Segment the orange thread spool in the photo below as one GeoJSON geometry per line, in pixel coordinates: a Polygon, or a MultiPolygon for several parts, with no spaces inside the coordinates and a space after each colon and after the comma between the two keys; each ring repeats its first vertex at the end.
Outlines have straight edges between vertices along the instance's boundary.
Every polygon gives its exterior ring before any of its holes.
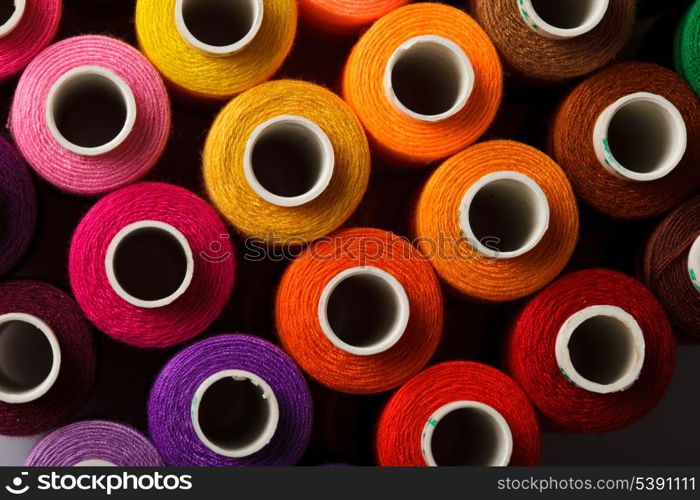
{"type": "Polygon", "coordinates": [[[322,31],[340,35],[350,34],[356,32],[372,23],[393,10],[406,4],[409,0],[365,0],[361,2],[354,0],[299,0],[300,17],[308,24],[322,31]]]}
{"type": "Polygon", "coordinates": [[[283,276],[277,293],[276,320],[279,337],[285,349],[310,376],[333,390],[356,394],[377,393],[395,388],[417,373],[431,358],[441,337],[443,325],[443,300],[439,283],[431,266],[408,241],[386,231],[364,228],[354,228],[339,231],[314,242],[290,265],[283,276]]]}
{"type": "Polygon", "coordinates": [[[596,210],[613,217],[635,219],[649,218],[664,213],[685,199],[700,187],[700,144],[696,139],[700,134],[700,104],[692,90],[674,72],[653,64],[633,62],[612,66],[587,79],[574,89],[561,106],[554,122],[551,137],[552,155],[567,173],[578,195],[596,210]],[[646,101],[637,99],[619,108],[610,122],[607,140],[611,156],[605,159],[615,166],[612,174],[598,158],[594,141],[594,129],[605,111],[625,99],[644,94],[646,101]],[[649,95],[676,108],[685,124],[684,138],[678,139],[675,129],[666,126],[668,111],[650,101],[649,95]],[[668,164],[666,157],[674,148],[673,142],[682,142],[686,152],[679,160],[668,164]],[[662,164],[671,165],[671,170],[661,176],[647,174],[662,173],[668,170],[662,164]],[[645,113],[639,106],[649,107],[650,111],[645,113]],[[658,157],[658,163],[649,161],[658,157]]]}
{"type": "Polygon", "coordinates": [[[482,301],[500,302],[518,299],[537,291],[557,276],[568,262],[577,243],[579,222],[577,206],[572,189],[563,171],[545,154],[529,146],[517,142],[500,140],[477,144],[448,160],[435,171],[423,189],[415,211],[414,227],[419,240],[418,247],[431,261],[440,276],[454,289],[466,297],[482,301]]]}
{"type": "Polygon", "coordinates": [[[376,150],[391,162],[407,164],[427,164],[446,158],[475,142],[492,123],[501,101],[503,79],[501,63],[495,48],[486,34],[473,19],[460,10],[445,5],[419,3],[402,7],[381,18],[365,33],[353,49],[346,65],[342,84],[344,97],[360,118],[376,150]]]}

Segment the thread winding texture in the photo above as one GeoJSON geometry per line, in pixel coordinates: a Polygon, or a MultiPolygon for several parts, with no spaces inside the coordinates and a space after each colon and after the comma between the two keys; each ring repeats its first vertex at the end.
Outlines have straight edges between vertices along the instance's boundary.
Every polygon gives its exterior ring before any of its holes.
{"type": "Polygon", "coordinates": [[[401,7],[378,20],[360,39],[353,49],[347,62],[342,82],[343,96],[360,118],[374,147],[389,160],[396,163],[415,164],[426,164],[448,157],[476,141],[492,123],[501,101],[503,78],[501,64],[495,48],[483,29],[470,17],[460,10],[441,4],[418,3],[401,7]],[[452,41],[462,49],[471,62],[475,76],[474,88],[465,106],[451,117],[437,122],[423,122],[410,117],[397,110],[386,95],[384,84],[385,68],[395,50],[404,42],[421,35],[437,35],[452,41]]]}
{"type": "Polygon", "coordinates": [[[690,279],[688,271],[688,254],[693,243],[700,235],[700,195],[696,195],[674,210],[659,224],[652,234],[647,244],[644,257],[643,280],[650,288],[662,304],[674,324],[686,333],[696,337],[700,337],[700,301],[698,293],[690,279]]]}
{"type": "Polygon", "coordinates": [[[95,374],[95,355],[92,336],[88,323],[83,318],[77,305],[67,294],[45,283],[28,280],[13,280],[0,284],[0,315],[12,313],[24,313],[39,318],[51,328],[59,343],[61,362],[58,377],[51,388],[40,398],[24,403],[10,403],[0,402],[0,434],[16,436],[27,436],[40,433],[62,424],[76,414],[86,399],[92,386],[95,374]]]}
{"type": "Polygon", "coordinates": [[[176,0],[138,0],[136,7],[136,30],[140,47],[146,56],[169,82],[177,89],[186,94],[200,98],[219,99],[229,98],[269,79],[281,66],[292,47],[297,27],[297,5],[295,0],[263,0],[264,13],[261,27],[251,42],[240,50],[227,56],[212,55],[192,46],[181,37],[176,25],[175,10],[176,0]]]}
{"type": "Polygon", "coordinates": [[[408,241],[391,233],[375,229],[353,228],[338,231],[316,242],[302,253],[287,269],[278,288],[275,313],[278,333],[283,346],[309,375],[329,388],[347,393],[364,394],[381,392],[397,387],[420,370],[431,358],[440,340],[443,326],[443,299],[438,281],[430,265],[408,241]],[[408,324],[402,336],[394,346],[383,352],[371,355],[357,355],[346,352],[333,344],[324,333],[319,322],[319,300],[328,282],[340,272],[358,266],[371,266],[384,270],[398,280],[407,294],[410,311],[408,324]]]}
{"type": "Polygon", "coordinates": [[[439,364],[428,368],[411,379],[394,394],[382,412],[378,425],[376,443],[378,463],[382,466],[426,466],[421,449],[421,436],[425,426],[435,411],[446,404],[456,401],[473,401],[489,405],[503,416],[510,428],[513,440],[513,451],[509,465],[519,466],[536,465],[540,452],[540,433],[535,413],[525,394],[508,376],[493,368],[479,363],[462,361],[453,361],[439,364]]]}
{"type": "Polygon", "coordinates": [[[674,51],[675,67],[677,72],[686,80],[696,93],[700,95],[700,1],[696,1],[688,10],[678,27],[674,51]]]}
{"type": "MultiPolygon", "coordinates": [[[[429,257],[439,276],[462,295],[476,300],[497,302],[513,300],[531,294],[544,286],[557,276],[568,262],[578,241],[579,218],[575,197],[564,172],[545,154],[529,146],[517,142],[500,140],[481,143],[469,148],[448,160],[435,171],[424,187],[416,205],[414,224],[416,235],[419,239],[418,248],[429,257]],[[506,259],[495,259],[481,254],[470,243],[461,229],[459,219],[462,200],[466,192],[483,176],[501,171],[517,172],[527,176],[540,186],[548,201],[550,213],[548,229],[536,247],[520,256],[506,259]]],[[[498,247],[498,241],[494,240],[493,246],[498,247]]]]}
{"type": "Polygon", "coordinates": [[[99,329],[117,340],[140,347],[165,347],[184,342],[198,335],[218,317],[229,298],[234,280],[235,260],[227,229],[213,209],[194,194],[178,186],[151,182],[135,184],[107,195],[91,208],[81,221],[72,238],[69,259],[70,282],[75,296],[86,315],[99,329]],[[185,292],[172,303],[158,308],[144,308],[133,305],[119,296],[110,285],[105,266],[106,253],[111,240],[126,226],[144,220],[166,223],[180,231],[190,245],[194,260],[194,271],[191,283],[185,292]]]}
{"type": "Polygon", "coordinates": [[[675,362],[675,344],[669,322],[661,306],[648,289],[634,279],[620,273],[603,269],[591,269],[572,273],[556,281],[533,298],[519,315],[507,343],[507,364],[512,375],[538,409],[553,422],[572,431],[591,433],[611,431],[630,425],[648,413],[662,397],[671,379],[675,362]],[[605,394],[594,393],[578,387],[568,380],[559,369],[555,355],[555,341],[562,324],[573,314],[591,305],[611,305],[623,309],[637,321],[643,333],[645,346],[645,357],[639,378],[626,390],[605,394]]]}
{"type": "Polygon", "coordinates": [[[166,90],[157,72],[138,51],[125,43],[108,37],[88,35],[65,39],[49,47],[34,59],[24,72],[16,88],[9,120],[9,125],[19,150],[38,174],[58,188],[76,194],[95,195],[119,188],[144,176],[153,166],[164,150],[170,130],[170,107],[166,90]],[[134,95],[136,106],[136,120],[131,131],[124,141],[113,150],[98,156],[85,156],[68,150],[61,146],[49,131],[46,116],[46,105],[50,90],[63,74],[80,66],[95,66],[109,70],[123,79],[134,95]]]}
{"type": "Polygon", "coordinates": [[[75,423],[54,431],[37,444],[27,459],[25,466],[50,467],[71,467],[88,460],[102,460],[120,467],[157,467],[163,465],[162,459],[151,443],[140,433],[128,426],[108,421],[93,420],[75,423]]]}
{"type": "Polygon", "coordinates": [[[506,63],[517,73],[534,80],[553,83],[582,76],[597,70],[613,60],[632,34],[635,20],[636,0],[615,0],[610,2],[605,16],[597,26],[587,33],[573,38],[560,40],[547,38],[535,32],[524,22],[515,0],[473,0],[473,15],[490,36],[506,63]]]}
{"type": "Polygon", "coordinates": [[[4,274],[14,266],[25,252],[31,240],[36,225],[37,211],[37,197],[32,178],[26,166],[17,151],[7,142],[0,137],[0,275],[4,274]]]}
{"type": "Polygon", "coordinates": [[[563,102],[555,118],[551,135],[551,148],[553,156],[566,172],[577,194],[587,203],[600,212],[616,218],[639,219],[651,217],[664,213],[685,199],[700,187],[700,169],[696,168],[700,157],[700,144],[694,139],[700,135],[700,103],[689,87],[675,74],[669,70],[649,63],[630,62],[616,65],[603,70],[587,79],[576,87],[563,102]],[[593,131],[598,116],[609,106],[622,97],[638,92],[646,92],[659,95],[671,102],[680,112],[685,122],[688,139],[686,152],[680,163],[666,176],[653,181],[635,182],[616,177],[607,172],[598,161],[594,148],[593,131]]]}
{"type": "Polygon", "coordinates": [[[284,80],[266,83],[248,91],[231,101],[217,117],[208,135],[203,154],[203,169],[206,188],[212,201],[226,218],[244,235],[274,241],[297,245],[325,235],[343,224],[359,204],[366,190],[370,173],[370,155],[366,137],[358,120],[345,103],[330,91],[312,84],[298,81],[284,80]],[[286,207],[275,205],[263,199],[249,185],[244,174],[244,155],[247,139],[260,124],[281,115],[292,115],[305,118],[317,124],[329,138],[335,155],[335,165],[330,183],[318,197],[300,206],[286,207]]]}
{"type": "Polygon", "coordinates": [[[321,30],[337,34],[347,34],[356,32],[372,23],[381,17],[406,4],[409,0],[368,0],[361,2],[353,0],[299,0],[300,16],[304,21],[321,30]]]}
{"type": "Polygon", "coordinates": [[[148,405],[149,428],[154,444],[167,464],[173,466],[288,466],[296,464],[308,445],[312,424],[312,401],[308,387],[300,371],[292,361],[281,349],[262,339],[246,335],[234,334],[225,334],[203,340],[188,347],[171,359],[155,381],[148,405]],[[197,436],[193,427],[191,415],[192,400],[198,387],[210,376],[221,370],[245,370],[262,378],[274,392],[280,411],[278,425],[272,440],[259,451],[246,457],[236,458],[219,455],[204,445],[197,436]]]}
{"type": "Polygon", "coordinates": [[[36,0],[26,2],[25,11],[17,26],[10,32],[0,39],[0,81],[10,78],[24,69],[31,60],[48,45],[55,36],[57,32],[61,16],[62,6],[62,0],[36,0]]]}

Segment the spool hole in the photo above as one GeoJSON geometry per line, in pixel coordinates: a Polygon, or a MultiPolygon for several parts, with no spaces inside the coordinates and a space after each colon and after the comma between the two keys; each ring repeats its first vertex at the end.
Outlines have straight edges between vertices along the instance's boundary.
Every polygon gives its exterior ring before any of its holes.
{"type": "Polygon", "coordinates": [[[15,315],[5,315],[0,321],[0,395],[0,400],[14,402],[26,402],[36,399],[45,393],[50,387],[55,379],[60,361],[57,351],[57,344],[53,345],[46,332],[31,322],[20,319],[12,319],[15,315]],[[30,393],[36,393],[33,398],[30,393]]]}
{"type": "Polygon", "coordinates": [[[53,105],[49,111],[52,115],[57,131],[66,141],[80,148],[97,148],[108,144],[116,140],[128,125],[129,103],[122,89],[115,81],[102,74],[90,73],[79,73],[65,80],[55,90],[53,105]]]}
{"type": "Polygon", "coordinates": [[[403,44],[394,52],[387,66],[385,81],[389,97],[399,109],[414,118],[427,121],[437,121],[453,115],[463,108],[471,93],[474,83],[474,73],[469,59],[460,47],[450,40],[436,36],[423,36],[414,38],[403,44]]]}
{"type": "Polygon", "coordinates": [[[26,7],[26,0],[0,0],[0,38],[3,37],[13,31],[19,24],[24,14],[26,7]]]}
{"type": "Polygon", "coordinates": [[[430,417],[422,435],[422,449],[427,464],[433,466],[504,466],[509,463],[513,446],[510,428],[502,415],[489,405],[474,401],[457,401],[441,407],[430,417]]]}
{"type": "Polygon", "coordinates": [[[221,454],[236,457],[247,456],[260,450],[272,439],[278,423],[279,413],[276,399],[270,387],[261,379],[249,373],[236,370],[231,370],[215,374],[202,384],[195,395],[193,417],[198,435],[208,447],[221,454]]]}
{"type": "Polygon", "coordinates": [[[16,10],[15,0],[0,0],[0,26],[1,26],[8,22],[16,10]]]}
{"type": "Polygon", "coordinates": [[[608,126],[607,134],[610,150],[616,161],[628,170],[641,174],[649,174],[666,169],[668,164],[673,161],[679,147],[685,148],[684,144],[680,145],[678,131],[674,117],[668,110],[655,101],[641,99],[627,102],[613,113],[608,126]]]}
{"type": "Polygon", "coordinates": [[[124,236],[115,247],[113,262],[114,275],[120,287],[129,295],[141,301],[157,301],[173,296],[185,284],[188,273],[188,254],[181,241],[169,231],[159,227],[144,227],[135,229],[124,236]]]}
{"type": "Polygon", "coordinates": [[[331,341],[339,347],[349,352],[360,355],[374,354],[387,350],[397,342],[405,330],[408,319],[408,300],[404,289],[394,277],[377,268],[354,268],[341,273],[331,280],[323,292],[319,310],[322,328],[331,341]]]}
{"type": "Polygon", "coordinates": [[[607,9],[608,0],[572,0],[568,1],[556,0],[530,0],[534,10],[544,22],[556,28],[568,30],[582,27],[590,24],[598,18],[601,9],[607,9]]]}
{"type": "Polygon", "coordinates": [[[541,239],[549,225],[549,209],[546,197],[539,186],[529,178],[521,174],[512,172],[491,174],[483,178],[471,188],[465,197],[461,215],[463,219],[463,232],[476,244],[479,250],[494,257],[512,257],[521,255],[534,247],[541,239]]]}
{"type": "Polygon", "coordinates": [[[178,26],[185,39],[197,48],[223,55],[234,52],[249,43],[256,35],[262,22],[263,5],[261,0],[179,0],[177,7],[177,14],[178,26]]]}

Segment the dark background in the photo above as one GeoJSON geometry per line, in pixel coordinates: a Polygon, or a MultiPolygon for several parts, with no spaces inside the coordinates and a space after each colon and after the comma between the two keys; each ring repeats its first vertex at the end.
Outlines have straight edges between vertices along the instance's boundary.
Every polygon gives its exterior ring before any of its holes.
{"type": "MultiPolygon", "coordinates": [[[[679,337],[678,363],[671,387],[659,406],[643,420],[624,430],[602,435],[576,435],[544,432],[542,463],[548,465],[700,465],[700,395],[697,388],[700,377],[700,346],[687,338],[679,337]]],[[[97,331],[98,371],[94,392],[79,418],[102,418],[129,423],[146,432],[146,401],[152,380],[166,361],[181,347],[158,351],[133,348],[116,342],[97,331]]],[[[374,464],[373,447],[374,425],[388,394],[358,397],[335,393],[310,381],[314,398],[316,418],[312,442],[301,464],[310,465],[333,462],[367,465],[374,464]]],[[[96,199],[63,194],[37,177],[40,206],[39,222],[35,238],[26,258],[10,277],[42,279],[68,291],[67,256],[72,231],[96,199]]],[[[276,342],[272,310],[275,290],[285,263],[244,261],[241,240],[231,231],[238,251],[237,280],[229,303],[222,316],[201,337],[227,332],[252,333],[276,342]]],[[[498,366],[504,326],[520,303],[495,306],[472,305],[448,295],[446,332],[434,362],[455,359],[479,360],[498,366]]],[[[167,151],[147,179],[180,184],[205,198],[200,167],[200,154],[208,128],[221,105],[207,106],[173,96],[173,128],[167,151]]],[[[658,221],[629,222],[613,221],[582,206],[582,228],[580,244],[567,270],[605,266],[634,275],[644,240],[658,221]]],[[[535,88],[508,77],[502,110],[485,138],[511,138],[545,150],[548,125],[555,107],[574,83],[546,88],[535,88]]],[[[367,196],[348,225],[380,227],[406,236],[411,203],[432,169],[405,172],[375,164],[367,196]]],[[[331,39],[302,26],[293,51],[278,77],[305,79],[336,89],[342,65],[356,38],[331,39]]],[[[86,33],[112,35],[135,45],[132,0],[66,0],[59,39],[86,33]]],[[[635,36],[620,58],[649,60],[670,66],[672,34],[686,0],[644,1],[635,36]]],[[[15,81],[0,87],[0,123],[6,123],[15,81]]],[[[9,131],[3,128],[0,133],[10,139],[9,131]]],[[[464,2],[446,1],[458,6],[464,2]]]]}

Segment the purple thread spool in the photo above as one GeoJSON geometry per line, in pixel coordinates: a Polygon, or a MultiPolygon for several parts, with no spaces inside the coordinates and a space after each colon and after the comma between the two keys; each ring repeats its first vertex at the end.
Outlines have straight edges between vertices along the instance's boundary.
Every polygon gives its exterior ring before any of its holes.
{"type": "Polygon", "coordinates": [[[153,386],[148,406],[149,427],[153,442],[167,464],[175,466],[285,466],[297,464],[309,441],[312,421],[312,403],[308,386],[299,369],[281,349],[262,339],[240,334],[224,334],[198,342],[180,352],[165,366],[153,386]]]}
{"type": "Polygon", "coordinates": [[[76,423],[57,430],[48,435],[33,449],[26,462],[26,466],[55,467],[92,466],[147,467],[163,465],[161,457],[150,442],[137,431],[127,426],[112,422],[95,420],[76,423]]]}
{"type": "Polygon", "coordinates": [[[37,205],[37,197],[31,175],[17,151],[5,139],[0,138],[0,275],[4,274],[14,266],[25,252],[31,240],[36,225],[37,205]]]}

